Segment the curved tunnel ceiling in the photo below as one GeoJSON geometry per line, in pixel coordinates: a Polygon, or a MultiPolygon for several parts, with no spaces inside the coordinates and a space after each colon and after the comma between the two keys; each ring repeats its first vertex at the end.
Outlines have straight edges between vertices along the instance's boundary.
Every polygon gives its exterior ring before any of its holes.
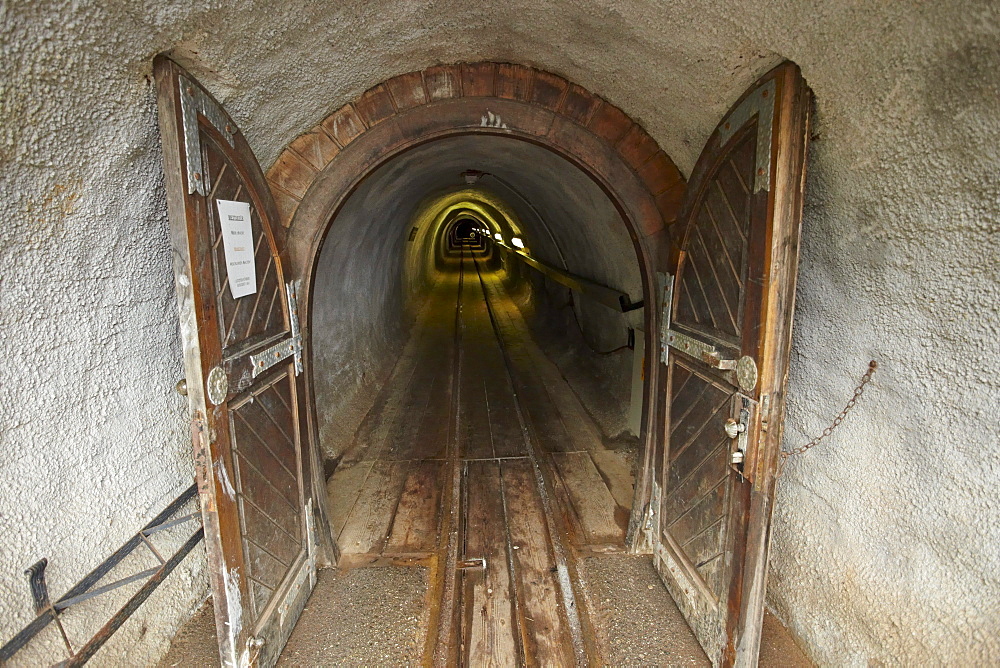
{"type": "Polygon", "coordinates": [[[537,258],[629,294],[638,300],[642,294],[639,270],[634,247],[619,213],[607,195],[582,171],[553,152],[528,142],[496,136],[470,135],[433,141],[398,156],[368,176],[336,215],[320,256],[316,287],[321,294],[334,287],[330,282],[343,271],[326,272],[321,268],[356,263],[362,275],[378,267],[379,273],[390,273],[404,257],[404,243],[423,249],[429,235],[440,231],[422,220],[413,225],[418,212],[425,209],[439,227],[444,220],[440,217],[449,207],[460,212],[470,201],[509,210],[509,217],[485,215],[485,221],[497,220],[506,240],[518,233],[537,258]],[[462,176],[469,169],[486,173],[471,185],[462,176]],[[412,242],[408,240],[413,226],[418,227],[412,242]],[[361,258],[377,258],[376,263],[361,258]]]}
{"type": "MultiPolygon", "coordinates": [[[[312,329],[317,367],[332,370],[320,383],[319,396],[325,396],[324,384],[336,385],[378,368],[379,360],[402,341],[402,333],[421,300],[415,298],[435,277],[436,240],[451,216],[472,211],[492,228],[499,229],[507,241],[516,231],[537,259],[629,294],[635,300],[642,299],[642,286],[636,250],[616,207],[594,181],[577,167],[545,148],[520,140],[492,135],[468,135],[432,141],[395,157],[367,177],[334,216],[317,261],[313,287],[312,329]],[[468,185],[462,173],[473,168],[490,174],[468,185]]],[[[577,317],[595,344],[607,349],[618,345],[628,325],[623,315],[582,300],[575,301],[577,317]],[[588,323],[612,318],[612,327],[588,327],[588,323]]]]}

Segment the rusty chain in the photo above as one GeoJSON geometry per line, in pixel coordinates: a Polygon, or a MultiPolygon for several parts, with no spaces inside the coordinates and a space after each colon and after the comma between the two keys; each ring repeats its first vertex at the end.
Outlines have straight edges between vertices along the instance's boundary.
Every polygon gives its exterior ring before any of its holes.
{"type": "Polygon", "coordinates": [[[813,439],[809,442],[790,451],[783,451],[780,453],[782,461],[794,455],[802,454],[817,445],[829,436],[843,421],[849,412],[853,409],[857,402],[864,392],[878,366],[877,361],[873,360],[869,364],[869,368],[863,376],[852,397],[847,403],[843,410],[836,416],[830,426],[823,430],[820,436],[813,439]]]}

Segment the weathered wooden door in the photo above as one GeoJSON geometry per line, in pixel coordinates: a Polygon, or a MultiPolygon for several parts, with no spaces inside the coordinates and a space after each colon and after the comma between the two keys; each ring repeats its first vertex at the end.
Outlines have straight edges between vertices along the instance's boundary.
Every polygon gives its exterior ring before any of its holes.
{"type": "Polygon", "coordinates": [[[180,320],[195,460],[205,531],[221,659],[224,666],[273,665],[315,582],[311,473],[303,411],[302,354],[294,285],[286,282],[282,269],[283,233],[269,189],[251,149],[230,116],[192,76],[164,56],[154,62],[180,320]]]}
{"type": "Polygon", "coordinates": [[[657,567],[714,665],[756,665],[764,600],[770,520],[781,435],[797,263],[810,94],[796,66],[786,63],[765,76],[730,110],[710,138],[693,171],[680,221],[681,247],[675,278],[666,280],[662,359],[667,365],[665,441],[654,498],[659,496],[657,567]]]}

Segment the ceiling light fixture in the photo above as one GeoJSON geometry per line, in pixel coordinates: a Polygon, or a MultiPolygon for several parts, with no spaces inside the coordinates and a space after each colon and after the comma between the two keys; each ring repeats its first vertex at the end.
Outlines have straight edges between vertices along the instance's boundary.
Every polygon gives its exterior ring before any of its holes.
{"type": "Polygon", "coordinates": [[[478,170],[474,170],[470,169],[460,173],[464,180],[467,185],[473,185],[479,181],[485,173],[478,170]]]}

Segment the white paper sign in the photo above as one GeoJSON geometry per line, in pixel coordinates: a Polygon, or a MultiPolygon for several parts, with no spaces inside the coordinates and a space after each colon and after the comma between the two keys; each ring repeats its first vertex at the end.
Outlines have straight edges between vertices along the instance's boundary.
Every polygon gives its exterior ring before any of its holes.
{"type": "Polygon", "coordinates": [[[245,202],[222,200],[217,200],[217,204],[223,238],[224,252],[230,289],[234,299],[256,293],[256,277],[254,243],[251,224],[250,204],[245,202]]]}

